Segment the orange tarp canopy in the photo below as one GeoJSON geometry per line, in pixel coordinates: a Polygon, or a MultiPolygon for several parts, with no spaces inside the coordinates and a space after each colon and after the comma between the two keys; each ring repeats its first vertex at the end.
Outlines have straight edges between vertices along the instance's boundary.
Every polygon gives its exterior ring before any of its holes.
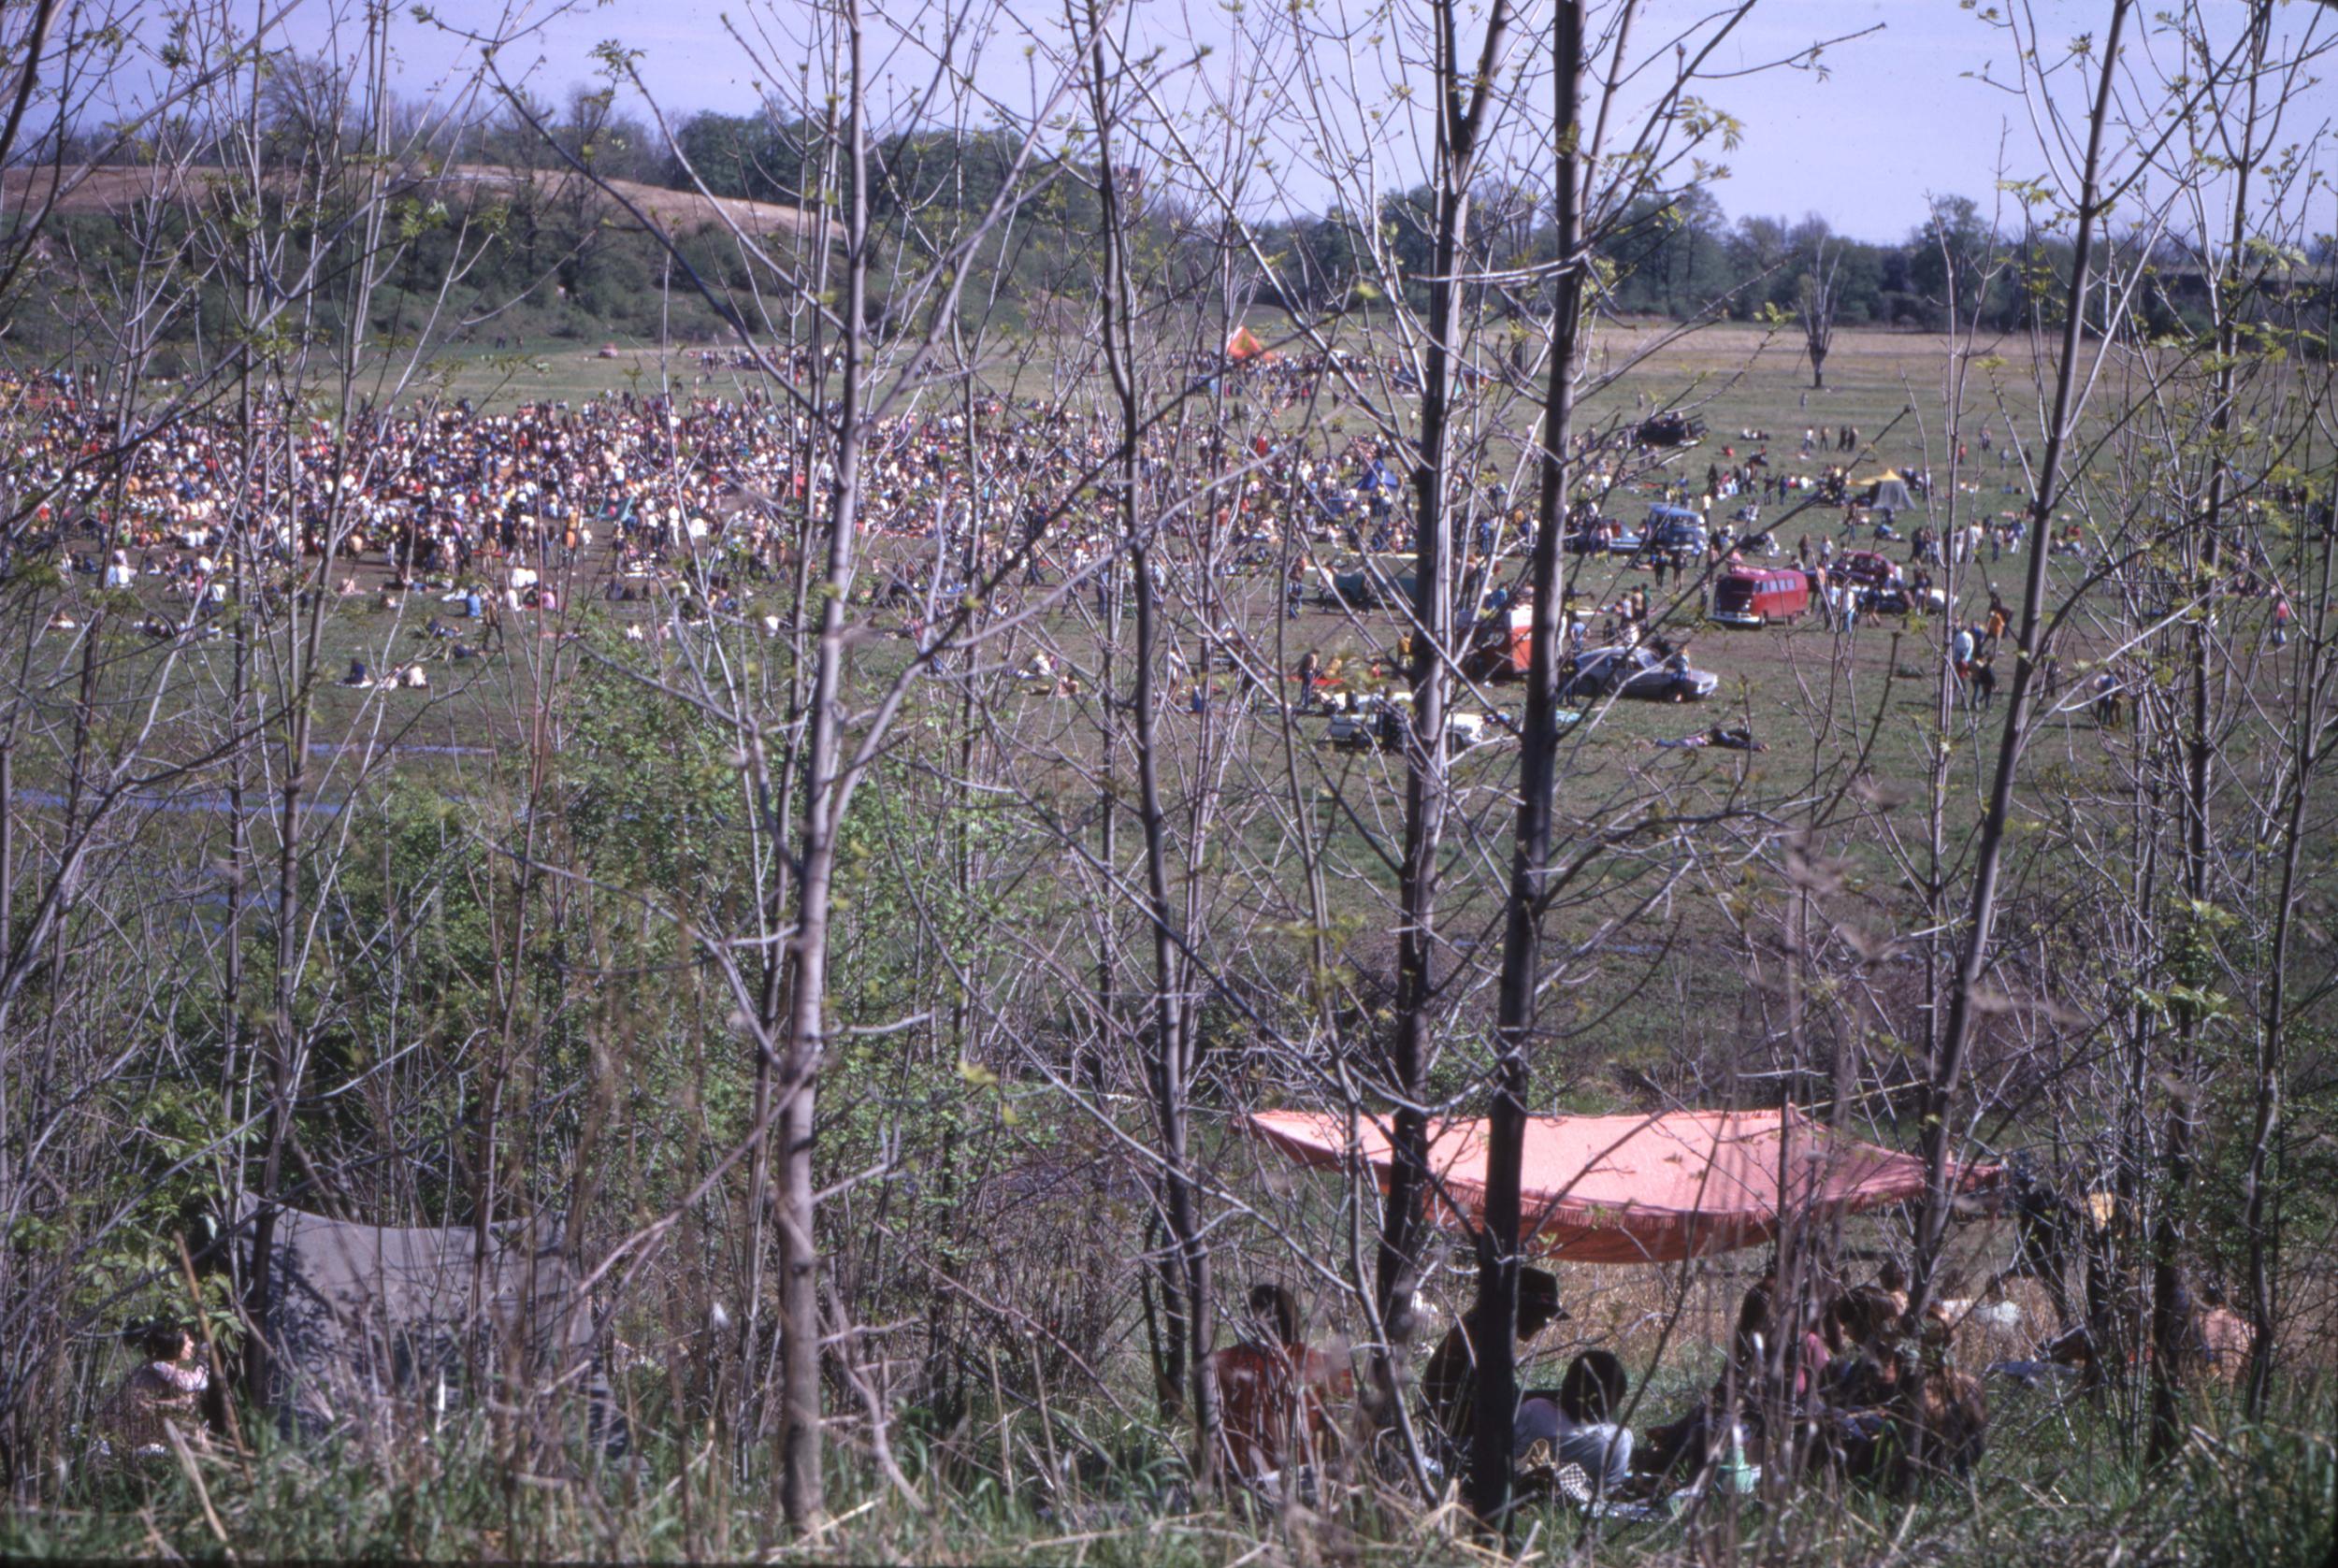
{"type": "Polygon", "coordinates": [[[1238,364],[1254,359],[1270,360],[1276,357],[1246,325],[1237,327],[1228,339],[1223,352],[1229,360],[1238,364]]]}
{"type": "MultiPolygon", "coordinates": [[[[1779,1111],[1679,1111],[1654,1115],[1529,1117],[1524,1143],[1522,1229],[1530,1253],[1580,1261],[1616,1263],[1673,1260],[1761,1244],[1772,1238],[1782,1213],[1807,1219],[1849,1214],[1921,1196],[1927,1180],[1919,1158],[1839,1135],[1797,1113],[1789,1120],[1779,1111]]],[[[1388,1124],[1371,1117],[1349,1118],[1326,1113],[1272,1112],[1247,1116],[1250,1130],[1300,1164],[1337,1169],[1363,1159],[1385,1192],[1392,1160],[1388,1124]]],[[[1476,1224],[1480,1216],[1487,1163],[1486,1121],[1469,1117],[1431,1124],[1431,1209],[1441,1220],[1476,1224]]],[[[1957,1187],[1969,1187],[1994,1175],[1996,1169],[1964,1166],[1952,1172],[1957,1187]]]]}

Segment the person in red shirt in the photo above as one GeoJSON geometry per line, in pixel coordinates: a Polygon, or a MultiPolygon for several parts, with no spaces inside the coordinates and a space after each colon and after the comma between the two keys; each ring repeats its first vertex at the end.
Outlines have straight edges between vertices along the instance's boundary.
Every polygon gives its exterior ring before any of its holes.
{"type": "Polygon", "coordinates": [[[1339,1433],[1330,1417],[1328,1403],[1352,1394],[1352,1370],[1336,1365],[1331,1356],[1304,1343],[1296,1301],[1289,1288],[1277,1283],[1260,1283],[1250,1292],[1248,1306],[1264,1337],[1212,1352],[1205,1362],[1205,1374],[1216,1388],[1222,1458],[1233,1476],[1260,1481],[1277,1474],[1290,1463],[1321,1463],[1337,1451],[1339,1433]]]}

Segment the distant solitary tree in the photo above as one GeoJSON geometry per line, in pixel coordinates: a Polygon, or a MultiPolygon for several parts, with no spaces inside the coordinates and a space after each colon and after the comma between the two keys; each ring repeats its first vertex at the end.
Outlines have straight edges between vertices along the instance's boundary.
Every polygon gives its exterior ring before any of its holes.
{"type": "Polygon", "coordinates": [[[1814,389],[1824,389],[1823,365],[1831,348],[1831,338],[1840,302],[1838,278],[1842,253],[1839,247],[1830,257],[1823,242],[1813,256],[1811,266],[1799,279],[1798,309],[1812,373],[1814,389]]]}

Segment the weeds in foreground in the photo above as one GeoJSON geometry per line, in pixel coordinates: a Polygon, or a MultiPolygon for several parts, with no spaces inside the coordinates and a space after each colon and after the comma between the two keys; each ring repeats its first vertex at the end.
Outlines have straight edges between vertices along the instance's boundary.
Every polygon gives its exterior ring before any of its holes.
{"type": "MultiPolygon", "coordinates": [[[[1009,1491],[992,1483],[953,1489],[909,1454],[912,1478],[933,1505],[922,1515],[873,1474],[851,1474],[830,1525],[811,1538],[787,1539],[766,1488],[736,1479],[720,1441],[653,1442],[622,1464],[519,1448],[509,1427],[474,1417],[419,1442],[313,1450],[265,1433],[249,1455],[212,1450],[51,1476],[47,1499],[16,1504],[0,1522],[0,1553],[13,1559],[75,1557],[740,1560],[1078,1562],[1084,1565],[1490,1561],[1495,1555],[1451,1503],[1425,1510],[1361,1495],[1321,1511],[1242,1498],[1197,1504],[1154,1467],[1009,1491]]],[[[1556,1506],[1522,1511],[1508,1554],[1521,1561],[1733,1563],[1738,1561],[2144,1564],[2317,1568],[2329,1560],[2338,1505],[2338,1461],[2317,1392],[2300,1393],[2276,1420],[2215,1427],[2211,1408],[2178,1461],[2146,1474],[2129,1457],[2114,1413],[2042,1390],[2001,1399],[1991,1456],[1974,1476],[1910,1501],[1808,1484],[1768,1509],[1750,1500],[1655,1525],[1595,1527],[1556,1506]]]]}

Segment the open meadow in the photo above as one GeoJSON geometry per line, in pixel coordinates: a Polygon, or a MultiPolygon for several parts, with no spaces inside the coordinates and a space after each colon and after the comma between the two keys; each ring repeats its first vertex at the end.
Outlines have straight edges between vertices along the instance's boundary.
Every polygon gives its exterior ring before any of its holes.
{"type": "MultiPolygon", "coordinates": [[[[2027,553],[1992,543],[1940,581],[1955,590],[1954,609],[1874,616],[1849,631],[1831,627],[1818,604],[1791,625],[1735,630],[1702,618],[1713,574],[1680,577],[1652,596],[1651,627],[1721,678],[1708,705],[1601,703],[1562,741],[1570,798],[1591,804],[1650,789],[1682,812],[1710,812],[1764,790],[1807,798],[1855,784],[1899,800],[1921,797],[1939,764],[1944,832],[1968,835],[1983,810],[1996,714],[1941,674],[1958,628],[1983,626],[1993,595],[2017,600],[2027,553]],[[1759,755],[1660,748],[1719,722],[1743,727],[1768,749],[1759,755]]],[[[1826,392],[1813,396],[1799,349],[1782,334],[1725,325],[1681,335],[1650,324],[1622,324],[1599,336],[1595,363],[1625,371],[1591,402],[1613,430],[1655,408],[1696,408],[1710,428],[1701,444],[1662,455],[1601,501],[1602,510],[1635,525],[1664,485],[1767,451],[1782,473],[1931,471],[1941,491],[1885,544],[1811,495],[1762,506],[1789,566],[1800,540],[1871,549],[1912,566],[1908,539],[1924,522],[2019,516],[2026,488],[2014,446],[2034,418],[2038,373],[2027,341],[1973,344],[1957,460],[1945,439],[1951,344],[1936,336],[1858,331],[1837,338],[1826,392]],[[1829,450],[1843,425],[1859,432],[1855,452],[1829,450]],[[1799,452],[1805,428],[1827,433],[1820,451],[1799,452]]],[[[1238,759],[1224,802],[1263,864],[1290,825],[1269,803],[1289,789],[1277,758],[1293,743],[1309,789],[1357,794],[1323,825],[1325,848],[1350,870],[1330,886],[1333,913],[1359,928],[1349,957],[1386,968],[1404,775],[1401,758],[1330,747],[1328,716],[1299,712],[1295,669],[1312,653],[1334,690],[1368,698],[1402,690],[1406,607],[1344,605],[1329,584],[1361,559],[1332,525],[1287,535],[1281,517],[1265,518],[1248,559],[1212,564],[1207,626],[1188,623],[1174,658],[1188,679],[1162,700],[1182,710],[1195,671],[1216,657],[1212,692],[1237,706],[1223,728],[1238,759]],[[1307,588],[1296,614],[1284,614],[1284,543],[1308,556],[1307,588]]],[[[320,692],[325,727],[390,741],[375,775],[473,798],[508,781],[532,716],[556,701],[581,661],[550,649],[514,652],[508,639],[533,629],[594,649],[664,626],[673,608],[663,597],[608,602],[615,540],[605,536],[553,574],[568,609],[499,626],[492,656],[455,655],[488,634],[430,637],[429,621],[458,625],[460,593],[410,595],[393,611],[376,602],[390,568],[361,557],[349,573],[359,592],[320,644],[325,668],[427,655],[438,682],[427,693],[320,692]]],[[[2041,825],[2070,802],[2130,800],[2141,737],[2100,718],[2093,698],[2105,669],[2129,688],[2147,666],[2120,661],[2127,596],[2151,592],[2143,562],[2105,573],[2101,554],[2055,556],[2047,589],[2071,616],[2032,746],[2041,787],[2020,808],[2041,825]]],[[[1637,1071],[1714,1026],[1743,1029],[1742,930],[1723,909],[1692,905],[1602,939],[1611,949],[1678,954],[1658,987],[1627,966],[1600,966],[1571,986],[1580,1015],[1600,1020],[1600,1057],[1637,1071]]],[[[1034,653],[1059,667],[1092,671],[1099,656],[1095,618],[1053,550],[1038,583],[1014,573],[994,607],[1012,622],[978,659],[996,678],[982,699],[1006,755],[1061,784],[1094,767],[1101,741],[1089,707],[1031,674],[1034,653]]],[[[471,365],[444,386],[489,410],[618,397],[734,398],[753,385],[751,374],[704,365],[700,348],[602,359],[596,351],[516,347],[512,362],[471,365]]],[[[928,545],[916,524],[879,526],[855,584],[872,635],[855,656],[873,678],[904,667],[921,607],[886,597],[893,583],[916,581],[928,545]]],[[[2275,656],[2270,600],[2236,599],[2224,611],[2234,674],[2260,702],[2283,702],[2298,669],[2275,656]]],[[[1569,557],[1568,602],[1611,636],[1616,604],[1654,582],[1647,557],[1569,557]]],[[[1457,765],[1470,809],[1493,822],[1516,790],[1518,745],[1495,740],[1457,765]]],[[[1009,342],[972,372],[977,395],[1030,403],[1044,391],[1046,348],[1009,342]]],[[[1514,678],[1473,680],[1458,698],[1463,711],[1516,725],[1521,693],[1514,678]]],[[[1855,835],[1839,850],[1856,877],[1888,882],[1898,852],[1890,838],[1855,835]]],[[[1301,430],[1289,403],[1258,396],[1216,412],[1231,427],[1301,430]]],[[[751,583],[734,612],[748,625],[786,604],[787,584],[751,583]]],[[[895,741],[893,755],[913,773],[950,763],[922,752],[939,719],[895,741]]],[[[1334,410],[1302,441],[1336,446],[1365,420],[1334,410]]],[[[939,683],[913,698],[945,715],[967,700],[963,681],[939,683]]],[[[1513,536],[1486,581],[1516,584],[1525,561],[1513,536]]],[[[942,381],[911,408],[945,413],[965,390],[942,381]]],[[[2230,738],[2235,766],[2261,763],[2245,730],[2230,738]]],[[[1093,894],[1066,883],[1060,915],[1073,917],[1093,894]]],[[[2117,484],[2107,445],[2098,456],[2105,484],[2117,484]]],[[[1183,711],[1163,723],[1198,729],[1183,711]]]]}

